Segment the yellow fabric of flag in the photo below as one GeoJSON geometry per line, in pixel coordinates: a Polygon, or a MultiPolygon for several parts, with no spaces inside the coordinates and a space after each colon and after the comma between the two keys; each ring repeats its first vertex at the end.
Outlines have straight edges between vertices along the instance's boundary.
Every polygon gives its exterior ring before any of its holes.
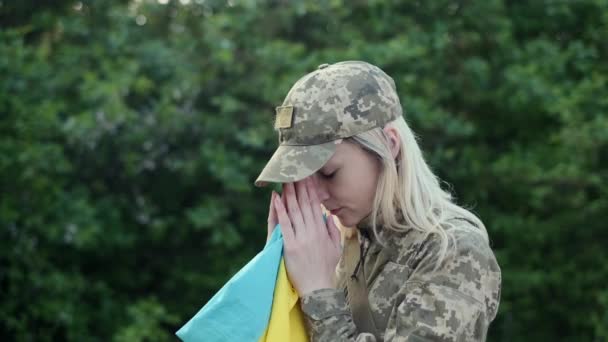
{"type": "Polygon", "coordinates": [[[288,278],[283,257],[282,256],[280,263],[273,299],[272,308],[268,326],[266,330],[258,342],[283,342],[287,341],[294,342],[305,342],[309,341],[307,336],[303,314],[299,305],[299,298],[297,292],[293,287],[288,278]]]}

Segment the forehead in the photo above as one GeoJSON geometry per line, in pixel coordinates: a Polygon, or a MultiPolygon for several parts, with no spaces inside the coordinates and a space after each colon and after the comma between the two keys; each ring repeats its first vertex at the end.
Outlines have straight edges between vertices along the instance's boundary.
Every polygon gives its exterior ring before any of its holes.
{"type": "Polygon", "coordinates": [[[323,167],[325,168],[334,166],[335,165],[339,165],[347,162],[356,156],[357,153],[363,153],[365,152],[353,143],[346,140],[336,146],[336,151],[323,167]]]}

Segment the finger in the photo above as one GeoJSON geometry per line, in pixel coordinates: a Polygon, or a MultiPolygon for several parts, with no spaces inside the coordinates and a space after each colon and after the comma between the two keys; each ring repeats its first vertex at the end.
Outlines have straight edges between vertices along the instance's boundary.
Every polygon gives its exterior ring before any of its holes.
{"type": "Polygon", "coordinates": [[[293,183],[286,183],[285,190],[283,196],[286,197],[287,205],[287,212],[289,216],[294,229],[295,234],[298,234],[297,230],[305,229],[303,219],[298,202],[296,193],[295,188],[293,183]]]}
{"type": "Polygon", "coordinates": [[[278,218],[276,212],[276,210],[274,204],[276,193],[272,190],[271,197],[269,211],[268,219],[267,236],[267,242],[270,237],[275,227],[278,222],[278,218]]]}
{"type": "Polygon", "coordinates": [[[310,198],[312,213],[315,223],[317,227],[323,227],[325,232],[327,225],[323,218],[323,214],[318,196],[316,187],[313,180],[309,177],[306,181],[306,185],[308,190],[308,194],[310,198]]]}
{"type": "Polygon", "coordinates": [[[275,202],[274,204],[276,209],[281,231],[282,232],[285,245],[292,245],[294,240],[295,240],[295,236],[293,228],[288,214],[286,209],[283,205],[282,200],[278,194],[275,198],[275,202]]]}
{"type": "Polygon", "coordinates": [[[288,183],[283,183],[282,186],[283,191],[282,192],[283,196],[281,196],[281,198],[284,208],[287,208],[287,196],[284,196],[286,190],[287,184],[288,183]]]}
{"type": "Polygon", "coordinates": [[[308,192],[307,185],[307,181],[306,179],[296,183],[295,188],[296,186],[297,198],[298,202],[301,212],[306,230],[310,230],[315,229],[312,227],[317,227],[317,223],[314,217],[308,192]]]}

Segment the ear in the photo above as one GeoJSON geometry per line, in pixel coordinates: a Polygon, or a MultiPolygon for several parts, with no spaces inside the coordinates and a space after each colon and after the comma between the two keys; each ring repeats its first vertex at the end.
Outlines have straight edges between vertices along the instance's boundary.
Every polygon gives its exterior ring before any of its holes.
{"type": "Polygon", "coordinates": [[[390,149],[391,149],[391,153],[394,159],[396,159],[400,151],[401,145],[401,141],[400,136],[396,129],[397,128],[387,126],[383,128],[383,129],[389,141],[390,149]]]}

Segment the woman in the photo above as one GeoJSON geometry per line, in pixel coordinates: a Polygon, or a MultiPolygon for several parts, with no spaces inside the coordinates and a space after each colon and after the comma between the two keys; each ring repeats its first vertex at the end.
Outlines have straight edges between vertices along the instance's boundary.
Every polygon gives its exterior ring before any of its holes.
{"type": "Polygon", "coordinates": [[[490,323],[496,315],[500,296],[501,272],[489,244],[485,226],[475,215],[453,203],[451,195],[440,188],[440,182],[425,162],[414,135],[404,120],[394,81],[380,69],[365,62],[348,61],[330,65],[324,64],[296,82],[277,111],[275,127],[279,134],[280,145],[256,181],[258,187],[270,182],[284,183],[282,196],[273,192],[268,219],[268,234],[279,222],[284,239],[284,257],[289,278],[299,295],[311,341],[484,341],[490,323]],[[340,233],[333,219],[323,220],[322,206],[344,226],[356,228],[358,238],[341,242],[340,233]]]}

